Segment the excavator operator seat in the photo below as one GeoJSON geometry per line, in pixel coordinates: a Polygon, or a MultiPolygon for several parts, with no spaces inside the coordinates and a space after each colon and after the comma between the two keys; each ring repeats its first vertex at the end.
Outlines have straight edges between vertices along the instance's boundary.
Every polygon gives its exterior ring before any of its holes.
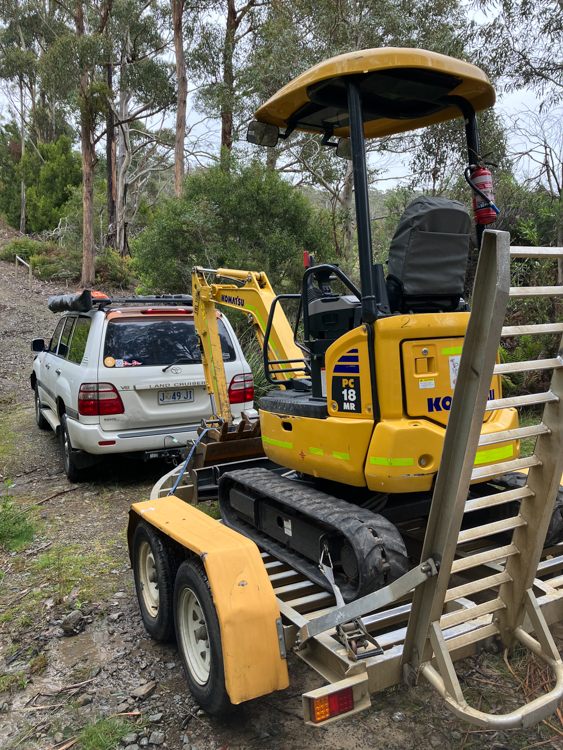
{"type": "Polygon", "coordinates": [[[400,220],[390,245],[388,265],[387,288],[392,313],[414,313],[451,312],[466,309],[462,299],[469,248],[471,221],[467,211],[461,202],[440,197],[420,196],[408,205],[400,220]]]}

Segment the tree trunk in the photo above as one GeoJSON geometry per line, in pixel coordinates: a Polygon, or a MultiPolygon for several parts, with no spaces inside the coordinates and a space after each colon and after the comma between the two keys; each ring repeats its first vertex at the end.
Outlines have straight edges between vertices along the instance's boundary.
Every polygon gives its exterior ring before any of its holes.
{"type": "MultiPolygon", "coordinates": [[[[114,247],[116,242],[116,152],[114,114],[110,106],[106,120],[107,129],[106,144],[107,174],[107,233],[105,242],[106,246],[114,247]]],[[[111,62],[106,65],[107,84],[111,90],[113,84],[112,80],[113,66],[111,62]]]]}
{"type": "MultiPolygon", "coordinates": [[[[81,123],[81,142],[83,185],[83,259],[81,285],[85,288],[92,288],[95,280],[95,254],[94,231],[93,180],[93,171],[95,163],[95,150],[92,140],[92,123],[89,115],[87,98],[88,90],[88,73],[84,72],[80,77],[80,96],[82,100],[81,123]]],[[[81,2],[77,2],[75,19],[77,35],[80,39],[84,34],[84,25],[83,10],[81,2]]]]}
{"type": "MultiPolygon", "coordinates": [[[[119,125],[118,171],[117,178],[117,217],[116,246],[123,258],[127,253],[126,233],[127,205],[127,181],[128,171],[131,161],[131,153],[129,131],[129,123],[119,125]]],[[[125,91],[120,91],[119,114],[120,123],[127,119],[129,111],[130,94],[125,91]]]]}
{"type": "Polygon", "coordinates": [[[221,148],[230,152],[232,148],[233,136],[234,79],[233,62],[235,43],[235,36],[237,25],[237,14],[235,4],[235,0],[227,0],[227,20],[225,42],[223,52],[223,80],[225,93],[221,115],[222,126],[221,133],[221,148]]]}
{"type": "Polygon", "coordinates": [[[185,173],[184,168],[184,148],[186,125],[186,113],[188,88],[183,41],[183,22],[184,0],[171,0],[172,8],[174,40],[176,63],[177,84],[178,88],[176,118],[175,149],[174,167],[175,193],[177,197],[183,194],[183,185],[185,173]]]}
{"type": "MultiPolygon", "coordinates": [[[[23,161],[25,150],[25,122],[24,113],[23,90],[23,80],[20,78],[19,86],[20,90],[20,109],[21,131],[21,156],[23,161]]],[[[25,182],[23,173],[22,172],[21,189],[21,198],[20,221],[20,233],[25,234],[26,216],[26,203],[25,182]]]]}
{"type": "Polygon", "coordinates": [[[343,252],[346,263],[350,260],[352,250],[353,242],[354,227],[352,205],[353,195],[353,164],[351,160],[347,160],[343,187],[340,196],[340,207],[346,217],[346,221],[344,235],[344,242],[343,252]]]}

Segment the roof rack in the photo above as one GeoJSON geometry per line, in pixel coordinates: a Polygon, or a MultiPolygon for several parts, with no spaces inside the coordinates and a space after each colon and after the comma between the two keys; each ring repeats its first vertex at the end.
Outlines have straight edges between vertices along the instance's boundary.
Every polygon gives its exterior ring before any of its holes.
{"type": "Polygon", "coordinates": [[[55,313],[72,311],[77,312],[89,312],[96,304],[102,312],[107,306],[115,304],[147,304],[169,306],[193,305],[193,297],[189,295],[140,296],[123,298],[111,298],[96,292],[85,290],[77,293],[50,297],[48,301],[48,308],[55,313]]]}
{"type": "Polygon", "coordinates": [[[104,310],[108,305],[115,304],[157,304],[165,306],[193,305],[193,297],[189,295],[162,295],[160,296],[140,296],[128,298],[97,298],[92,299],[92,305],[98,305],[100,310],[104,310]]]}

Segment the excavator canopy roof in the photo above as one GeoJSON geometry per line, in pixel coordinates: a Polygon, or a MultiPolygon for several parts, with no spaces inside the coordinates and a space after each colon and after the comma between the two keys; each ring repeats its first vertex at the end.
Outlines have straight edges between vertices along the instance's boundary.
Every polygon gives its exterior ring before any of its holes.
{"type": "Polygon", "coordinates": [[[408,48],[381,48],[352,52],[325,60],[303,73],[280,90],[256,111],[255,117],[260,122],[311,132],[333,133],[337,137],[349,137],[349,122],[345,76],[353,75],[361,91],[365,138],[373,138],[405,132],[450,120],[462,116],[450,97],[466,100],[476,112],[491,107],[495,101],[495,93],[485,73],[472,64],[434,52],[408,48]]]}

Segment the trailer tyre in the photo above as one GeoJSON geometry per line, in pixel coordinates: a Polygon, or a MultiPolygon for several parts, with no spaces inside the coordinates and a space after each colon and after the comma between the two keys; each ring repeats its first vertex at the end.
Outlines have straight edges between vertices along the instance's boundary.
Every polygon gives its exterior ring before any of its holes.
{"type": "Polygon", "coordinates": [[[174,639],[173,597],[175,576],[178,564],[172,552],[166,548],[158,531],[145,521],[140,521],[135,530],[132,548],[132,557],[135,585],[143,622],[147,631],[156,640],[166,642],[174,639]]]}
{"type": "Polygon", "coordinates": [[[202,565],[197,560],[185,560],[177,572],[174,594],[174,614],[178,646],[189,688],[195,699],[209,715],[220,715],[232,706],[226,689],[221,639],[219,623],[208,580],[202,565]]]}

